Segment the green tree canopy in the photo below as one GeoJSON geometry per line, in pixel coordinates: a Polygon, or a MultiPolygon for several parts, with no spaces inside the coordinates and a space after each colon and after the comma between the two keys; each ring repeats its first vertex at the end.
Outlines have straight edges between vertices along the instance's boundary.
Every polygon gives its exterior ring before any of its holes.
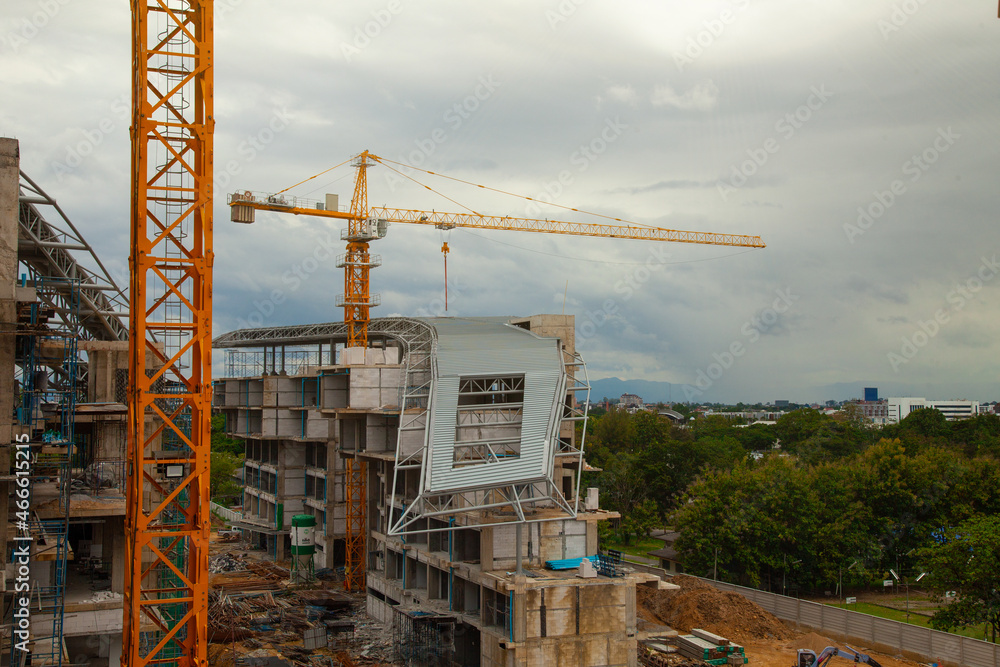
{"type": "Polygon", "coordinates": [[[219,504],[230,505],[242,496],[242,487],[233,476],[234,472],[243,465],[243,456],[223,451],[212,451],[211,456],[210,485],[210,493],[213,500],[219,504]]]}
{"type": "Polygon", "coordinates": [[[958,597],[935,613],[930,624],[937,629],[946,630],[985,622],[994,643],[1000,628],[1000,517],[980,515],[967,520],[954,529],[938,535],[941,542],[921,552],[930,583],[940,590],[955,590],[958,597]]]}

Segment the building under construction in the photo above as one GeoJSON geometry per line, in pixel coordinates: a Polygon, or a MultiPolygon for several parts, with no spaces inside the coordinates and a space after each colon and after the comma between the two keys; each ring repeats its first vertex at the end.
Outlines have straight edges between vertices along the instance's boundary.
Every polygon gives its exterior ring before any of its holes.
{"type": "MultiPolygon", "coordinates": [[[[246,442],[243,503],[237,523],[246,541],[307,574],[326,568],[342,572],[346,587],[366,595],[368,614],[390,627],[399,664],[501,665],[526,659],[564,664],[625,665],[635,663],[635,585],[657,583],[642,575],[577,577],[575,569],[545,569],[546,562],[567,563],[597,553],[597,523],[613,516],[597,508],[596,493],[580,497],[587,396],[586,368],[574,349],[573,317],[542,315],[524,318],[390,318],[370,320],[366,347],[352,346],[348,324],[338,323],[236,331],[216,338],[213,346],[223,355],[224,377],[214,382],[214,405],[225,416],[226,432],[246,442]],[[315,517],[315,549],[307,564],[293,550],[290,534],[295,516],[315,517]]],[[[0,310],[3,314],[0,401],[4,469],[0,480],[12,501],[5,509],[3,664],[61,665],[66,664],[117,665],[122,650],[123,600],[127,585],[126,516],[128,349],[127,300],[92,249],[52,197],[19,169],[17,141],[0,142],[0,310]],[[30,629],[18,635],[18,608],[30,616],[30,629]],[[17,555],[27,547],[28,575],[21,577],[17,555]]],[[[167,453],[183,445],[166,430],[155,447],[167,453]]]]}
{"type": "Polygon", "coordinates": [[[0,448],[0,494],[11,501],[0,505],[0,524],[3,528],[4,606],[0,663],[62,666],[87,662],[93,665],[117,664],[121,643],[124,558],[126,393],[128,360],[127,301],[79,230],[49,194],[20,169],[18,141],[0,138],[0,448]]]}
{"type": "Polygon", "coordinates": [[[585,367],[575,351],[572,316],[543,315],[524,318],[390,318],[370,320],[368,348],[350,347],[345,323],[240,330],[215,338],[214,348],[225,350],[227,377],[215,381],[215,404],[226,416],[227,432],[247,441],[243,514],[238,526],[278,560],[290,558],[292,516],[304,513],[317,518],[315,568],[343,568],[348,586],[366,592],[368,614],[391,627],[400,664],[498,666],[512,664],[628,665],[636,661],[635,585],[657,585],[657,578],[640,575],[577,577],[577,571],[545,568],[598,553],[597,523],[613,516],[597,508],[596,493],[579,498],[587,385],[585,367]]]}

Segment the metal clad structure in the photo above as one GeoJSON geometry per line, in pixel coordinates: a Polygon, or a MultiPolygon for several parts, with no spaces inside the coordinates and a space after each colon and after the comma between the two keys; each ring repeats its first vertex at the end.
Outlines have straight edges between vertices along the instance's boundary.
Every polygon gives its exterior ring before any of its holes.
{"type": "Polygon", "coordinates": [[[436,378],[434,387],[428,448],[429,458],[423,488],[430,493],[451,492],[469,488],[541,481],[550,474],[559,423],[553,417],[564,396],[563,368],[558,339],[539,337],[525,330],[506,324],[490,321],[441,318],[428,321],[437,331],[436,378]],[[454,461],[459,386],[461,378],[503,376],[524,375],[524,383],[520,452],[519,457],[456,468],[454,461]]]}
{"type": "MultiPolygon", "coordinates": [[[[586,367],[578,353],[567,353],[558,338],[541,336],[508,323],[510,318],[372,318],[367,335],[401,343],[403,373],[397,438],[386,534],[404,535],[479,525],[509,524],[513,522],[560,520],[575,517],[578,498],[564,496],[562,475],[556,480],[557,461],[575,472],[575,487],[579,489],[589,394],[586,367]],[[562,435],[562,428],[578,421],[585,426],[581,430],[562,435]],[[410,487],[405,476],[419,474],[419,482],[410,487]]],[[[262,348],[266,374],[268,356],[272,372],[277,367],[278,351],[286,346],[321,345],[345,341],[349,332],[345,322],[241,330],[221,335],[213,341],[214,348],[262,348]]]]}

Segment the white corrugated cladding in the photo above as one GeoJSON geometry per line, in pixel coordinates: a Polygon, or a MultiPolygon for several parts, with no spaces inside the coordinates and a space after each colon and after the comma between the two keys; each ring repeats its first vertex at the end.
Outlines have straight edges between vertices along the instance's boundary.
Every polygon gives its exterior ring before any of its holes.
{"type": "Polygon", "coordinates": [[[558,339],[539,337],[526,330],[497,321],[435,318],[426,320],[437,330],[436,364],[437,372],[431,404],[429,460],[425,459],[425,490],[434,494],[465,489],[507,485],[541,480],[551,472],[548,464],[558,443],[558,421],[566,383],[558,339]],[[462,377],[504,376],[517,374],[525,375],[520,457],[513,459],[455,468],[453,464],[456,431],[459,384],[462,377]]]}

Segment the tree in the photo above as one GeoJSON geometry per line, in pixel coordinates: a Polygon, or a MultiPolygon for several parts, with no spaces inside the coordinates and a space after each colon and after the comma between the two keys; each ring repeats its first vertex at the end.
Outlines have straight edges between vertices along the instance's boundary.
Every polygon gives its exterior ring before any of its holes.
{"type": "Polygon", "coordinates": [[[624,516],[619,524],[619,531],[625,544],[630,545],[632,537],[647,537],[650,533],[660,522],[655,503],[649,500],[644,500],[635,506],[631,512],[624,516]]]}
{"type": "Polygon", "coordinates": [[[775,426],[775,432],[781,443],[783,449],[795,451],[795,446],[813,436],[826,423],[831,422],[832,418],[810,408],[803,408],[785,414],[779,418],[775,426]]]}
{"type": "Polygon", "coordinates": [[[663,418],[653,412],[642,411],[632,417],[632,429],[635,449],[640,450],[665,440],[670,429],[670,424],[663,418]]]}
{"type": "Polygon", "coordinates": [[[739,439],[746,451],[765,451],[770,449],[777,439],[772,426],[758,423],[759,424],[753,424],[745,428],[735,429],[733,435],[739,439]]]}
{"type": "Polygon", "coordinates": [[[221,451],[211,451],[210,492],[212,499],[220,504],[230,505],[242,495],[242,488],[233,477],[234,472],[243,465],[243,457],[229,452],[221,451]]]}
{"type": "Polygon", "coordinates": [[[681,403],[675,403],[670,405],[670,409],[671,409],[680,414],[686,419],[690,417],[691,413],[690,409],[687,404],[681,403]]]}
{"type": "Polygon", "coordinates": [[[643,483],[642,472],[637,464],[637,455],[623,452],[612,457],[606,464],[605,470],[596,476],[597,484],[602,490],[602,505],[613,511],[619,512],[623,517],[629,514],[646,496],[647,491],[643,483]]]}
{"type": "Polygon", "coordinates": [[[674,517],[674,524],[680,535],[675,547],[682,553],[686,570],[705,575],[714,569],[717,551],[719,578],[759,587],[769,574],[779,578],[790,562],[802,561],[795,569],[801,574],[803,583],[813,579],[818,519],[822,506],[816,488],[810,485],[808,476],[789,459],[771,456],[764,459],[759,466],[741,462],[731,470],[709,472],[692,484],[674,517]]]}
{"type": "Polygon", "coordinates": [[[221,414],[217,414],[212,417],[211,422],[211,452],[227,452],[236,455],[242,456],[245,452],[245,443],[243,440],[231,438],[225,433],[225,415],[221,414]]]}
{"type": "Polygon", "coordinates": [[[594,437],[602,444],[614,451],[631,450],[635,439],[635,430],[631,415],[623,408],[615,407],[596,420],[593,430],[594,437]]]}
{"type": "Polygon", "coordinates": [[[930,624],[937,629],[946,630],[985,622],[995,644],[1000,626],[1000,517],[979,515],[964,522],[954,529],[938,535],[939,543],[921,552],[920,556],[929,573],[930,585],[942,590],[947,589],[957,591],[957,598],[934,614],[930,624]]]}
{"type": "Polygon", "coordinates": [[[955,422],[950,424],[952,438],[956,444],[960,444],[968,456],[974,456],[988,454],[995,457],[1000,455],[1000,417],[994,414],[985,414],[968,419],[955,422]]]}

